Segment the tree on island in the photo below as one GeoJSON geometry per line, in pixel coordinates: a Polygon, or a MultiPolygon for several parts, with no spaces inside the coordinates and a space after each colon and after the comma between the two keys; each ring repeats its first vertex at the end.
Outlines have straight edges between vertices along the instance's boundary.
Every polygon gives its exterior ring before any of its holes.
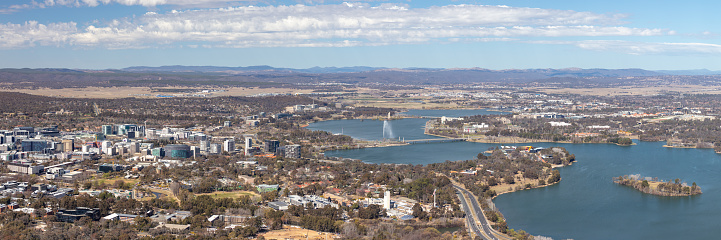
{"type": "Polygon", "coordinates": [[[669,180],[668,182],[653,181],[656,187],[651,187],[651,183],[647,180],[638,180],[641,179],[640,175],[633,175],[629,176],[621,176],[617,178],[614,178],[614,182],[619,184],[633,187],[638,190],[646,193],[663,196],[686,196],[700,194],[702,193],[700,188],[697,186],[695,182],[689,187],[686,183],[682,183],[680,179],[669,180]]]}
{"type": "Polygon", "coordinates": [[[629,145],[633,144],[632,140],[629,138],[621,138],[618,140],[618,144],[621,145],[629,145]]]}
{"type": "Polygon", "coordinates": [[[551,176],[548,180],[548,183],[551,184],[558,182],[561,180],[560,172],[559,171],[554,169],[551,176]]]}

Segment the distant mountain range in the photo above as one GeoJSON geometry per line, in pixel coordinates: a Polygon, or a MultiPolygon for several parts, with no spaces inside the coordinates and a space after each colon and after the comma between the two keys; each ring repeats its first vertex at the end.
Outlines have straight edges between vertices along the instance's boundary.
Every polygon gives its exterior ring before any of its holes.
{"type": "Polygon", "coordinates": [[[660,70],[626,69],[602,69],[598,68],[592,69],[571,68],[557,69],[516,69],[494,70],[479,68],[402,68],[384,68],[363,66],[345,67],[316,67],[303,69],[289,68],[277,68],[265,65],[241,67],[203,66],[191,66],[173,65],[169,66],[150,67],[146,66],[136,66],[120,69],[120,71],[133,72],[174,72],[179,73],[184,72],[209,73],[213,72],[218,73],[244,73],[277,72],[314,73],[350,73],[380,71],[423,72],[452,71],[470,71],[496,73],[511,73],[521,74],[536,73],[550,77],[607,77],[630,76],[648,76],[671,75],[720,75],[721,71],[713,71],[706,69],[682,70],[660,70]]]}
{"type": "Polygon", "coordinates": [[[352,67],[317,67],[304,69],[280,68],[265,66],[232,67],[212,66],[165,66],[157,67],[137,66],[120,69],[94,70],[70,69],[0,69],[0,86],[11,88],[27,88],[46,87],[55,88],[97,86],[198,86],[211,85],[245,87],[299,86],[316,85],[323,83],[366,84],[398,85],[410,86],[417,85],[490,83],[515,84],[527,87],[529,83],[551,86],[574,87],[625,86],[640,84],[682,84],[721,85],[721,72],[708,70],[654,71],[639,69],[586,69],[576,68],[554,69],[517,69],[495,70],[479,68],[381,68],[360,66],[352,67]]]}
{"type": "Polygon", "coordinates": [[[143,66],[137,66],[120,69],[121,71],[134,72],[201,72],[205,73],[210,72],[222,72],[231,73],[235,72],[239,73],[246,72],[286,72],[309,73],[345,73],[356,72],[373,71],[382,68],[367,67],[363,66],[351,67],[316,67],[304,69],[280,68],[276,68],[264,65],[258,66],[236,67],[203,66],[190,66],[174,65],[172,66],[149,67],[143,66]]]}
{"type": "Polygon", "coordinates": [[[713,71],[706,69],[696,69],[694,70],[658,70],[654,71],[657,72],[670,75],[721,75],[721,71],[713,71]]]}

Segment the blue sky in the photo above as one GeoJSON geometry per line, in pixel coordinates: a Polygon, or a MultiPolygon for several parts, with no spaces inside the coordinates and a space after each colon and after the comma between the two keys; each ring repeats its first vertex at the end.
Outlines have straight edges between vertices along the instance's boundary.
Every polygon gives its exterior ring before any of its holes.
{"type": "Polygon", "coordinates": [[[502,0],[476,1],[336,1],[292,0],[280,1],[169,0],[4,0],[0,5],[0,68],[70,68],[93,69],[120,68],[132,66],[192,65],[238,66],[264,65],[298,68],[344,66],[462,68],[476,67],[494,69],[553,68],[640,68],[652,70],[706,69],[721,70],[721,18],[717,13],[721,3],[716,1],[576,1],[502,0]]]}

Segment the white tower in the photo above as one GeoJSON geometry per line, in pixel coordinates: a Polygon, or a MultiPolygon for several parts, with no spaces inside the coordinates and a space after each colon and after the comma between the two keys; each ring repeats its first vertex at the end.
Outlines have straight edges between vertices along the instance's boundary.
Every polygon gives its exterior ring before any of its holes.
{"type": "Polygon", "coordinates": [[[437,207],[436,202],[436,190],[438,189],[434,189],[433,196],[433,206],[434,208],[437,207]]]}
{"type": "Polygon", "coordinates": [[[390,192],[389,191],[385,191],[383,203],[383,208],[390,211],[391,207],[390,192]]]}

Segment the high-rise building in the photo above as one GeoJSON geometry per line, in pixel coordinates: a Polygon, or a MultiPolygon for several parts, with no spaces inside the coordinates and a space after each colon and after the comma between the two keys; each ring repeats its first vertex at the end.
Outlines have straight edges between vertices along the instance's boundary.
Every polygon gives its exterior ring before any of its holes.
{"type": "Polygon", "coordinates": [[[74,149],[74,139],[66,139],[62,140],[63,147],[63,151],[66,152],[72,152],[74,149]]]}
{"type": "Polygon", "coordinates": [[[108,153],[110,150],[108,149],[112,147],[112,142],[108,141],[103,141],[101,144],[101,148],[104,153],[108,153]]]}
{"type": "Polygon", "coordinates": [[[124,125],[119,125],[118,128],[117,134],[120,135],[126,135],[129,133],[127,132],[133,131],[133,132],[137,130],[138,129],[137,125],[133,124],[122,124],[124,125]]]}
{"type": "Polygon", "coordinates": [[[154,148],[151,150],[151,154],[154,156],[159,157],[165,157],[165,152],[163,148],[159,147],[158,148],[154,148]]]}
{"type": "Polygon", "coordinates": [[[190,149],[190,153],[193,158],[196,158],[200,156],[200,148],[196,146],[191,146],[190,149]]]}
{"type": "Polygon", "coordinates": [[[277,140],[265,140],[264,143],[264,150],[267,152],[272,153],[276,153],[277,149],[279,146],[279,141],[277,140]]]}
{"type": "Polygon", "coordinates": [[[301,158],[301,146],[296,144],[294,145],[289,145],[285,146],[285,158],[301,158]]]}
{"type": "Polygon", "coordinates": [[[208,152],[209,148],[210,142],[206,140],[202,140],[201,142],[200,140],[200,151],[203,152],[208,152]]]}
{"type": "Polygon", "coordinates": [[[244,146],[245,155],[249,155],[251,151],[253,143],[252,137],[246,137],[245,140],[245,148],[244,146]]]}
{"type": "Polygon", "coordinates": [[[133,153],[139,153],[140,151],[140,142],[135,141],[130,143],[130,152],[133,153]]]}
{"type": "Polygon", "coordinates": [[[101,132],[105,135],[112,135],[114,134],[113,130],[113,126],[111,125],[102,125],[101,128],[101,132]]]}
{"type": "Polygon", "coordinates": [[[215,143],[211,143],[209,149],[210,154],[220,154],[222,149],[222,148],[221,144],[215,143]]]}
{"type": "Polygon", "coordinates": [[[231,153],[230,152],[236,151],[235,150],[235,141],[231,139],[224,141],[223,146],[223,151],[231,153]]]}

